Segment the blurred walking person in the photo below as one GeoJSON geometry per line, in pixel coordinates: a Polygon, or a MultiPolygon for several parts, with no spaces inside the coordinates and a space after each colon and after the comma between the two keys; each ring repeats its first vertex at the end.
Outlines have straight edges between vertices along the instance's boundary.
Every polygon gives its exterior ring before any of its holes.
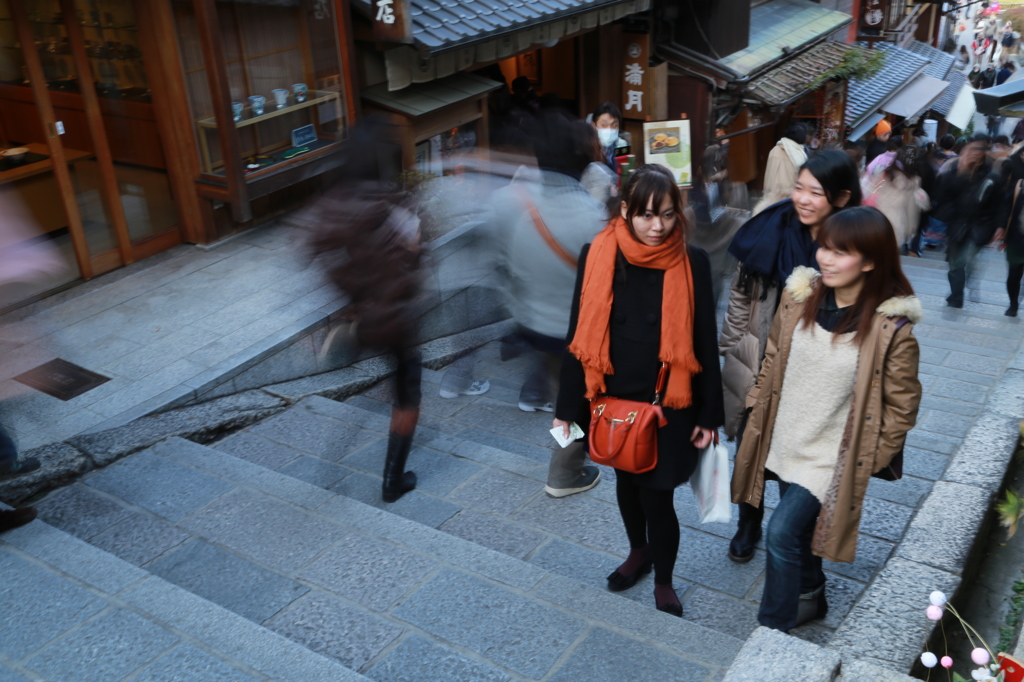
{"type": "Polygon", "coordinates": [[[685,483],[696,468],[699,450],[710,444],[723,416],[721,385],[715,338],[716,327],[710,261],[703,251],[687,245],[681,195],[672,175],[659,165],[643,165],[634,173],[625,189],[619,215],[580,253],[568,338],[571,342],[563,363],[554,427],[568,432],[571,421],[585,428],[590,424],[590,399],[605,395],[627,400],[657,403],[658,375],[667,364],[668,380],[661,403],[667,423],[658,430],[656,467],[642,474],[616,469],[616,496],[630,546],[629,557],[607,578],[609,590],[621,591],[631,587],[653,567],[657,610],[682,617],[682,607],[671,583],[681,534],[673,500],[675,488],[685,483]]]}
{"type": "MultiPolygon", "coordinates": [[[[790,199],[770,208],[747,222],[736,235],[729,249],[740,263],[731,288],[729,302],[719,341],[719,351],[725,358],[722,370],[725,406],[725,432],[728,437],[742,439],[747,394],[755,382],[765,352],[772,323],[781,298],[781,291],[787,279],[797,266],[814,267],[818,234],[824,221],[836,212],[860,204],[861,192],[857,169],[847,154],[839,150],[825,150],[809,158],[802,168],[790,199]]],[[[740,503],[737,531],[729,545],[728,556],[736,563],[745,563],[751,559],[762,531],[763,507],[740,503]]]]}
{"type": "Polygon", "coordinates": [[[420,292],[421,237],[419,219],[409,197],[383,178],[377,161],[386,154],[379,147],[379,125],[372,120],[353,130],[349,140],[343,179],[330,188],[317,203],[318,224],[310,245],[332,282],[349,296],[352,322],[347,330],[352,340],[360,347],[386,350],[395,361],[394,396],[382,482],[382,500],[393,503],[416,486],[416,474],[405,469],[419,415],[422,370],[416,348],[418,328],[417,298],[420,292]]]}
{"type": "Polygon", "coordinates": [[[855,558],[864,497],[872,474],[892,480],[902,475],[901,454],[907,433],[914,426],[922,392],[918,377],[919,347],[911,329],[922,318],[922,307],[903,273],[892,227],[878,210],[862,206],[832,215],[821,228],[816,259],[820,271],[798,266],[787,281],[758,378],[745,403],[751,409],[742,444],[738,447],[732,483],[733,501],[753,506],[761,504],[769,470],[780,482],[780,499],[768,524],[766,575],[758,617],[761,625],[786,632],[807,621],[827,615],[822,559],[851,563],[855,558]]]}
{"type": "MultiPolygon", "coordinates": [[[[508,302],[520,336],[531,351],[531,367],[519,395],[519,408],[524,411],[554,412],[553,403],[569,325],[578,254],[605,225],[607,209],[590,195],[580,182],[581,175],[593,158],[593,145],[580,128],[587,124],[571,122],[560,113],[550,112],[540,119],[534,138],[540,181],[517,183],[495,193],[490,221],[503,245],[503,258],[509,277],[508,302]]],[[[562,497],[594,488],[600,480],[599,469],[584,465],[585,455],[582,443],[577,442],[553,451],[545,491],[553,497],[562,497]]]]}
{"type": "Polygon", "coordinates": [[[1001,179],[993,173],[986,157],[988,147],[983,140],[974,139],[967,144],[948,172],[941,173],[937,179],[935,196],[937,204],[934,217],[946,226],[948,251],[950,294],[947,298],[947,305],[954,308],[963,308],[964,292],[973,260],[979,249],[1002,235],[997,233],[1001,202],[1004,196],[1001,179]]]}
{"type": "Polygon", "coordinates": [[[873,206],[883,213],[893,227],[898,245],[905,254],[921,223],[921,214],[931,208],[931,202],[927,194],[922,188],[922,179],[919,174],[919,163],[922,153],[921,149],[912,145],[903,145],[897,153],[894,162],[886,168],[873,182],[868,194],[863,201],[864,205],[873,206]]]}
{"type": "Polygon", "coordinates": [[[754,216],[769,206],[789,198],[796,183],[798,171],[807,160],[807,154],[804,148],[807,138],[807,127],[801,123],[792,123],[769,153],[764,175],[764,186],[762,198],[753,209],[754,216]]]}

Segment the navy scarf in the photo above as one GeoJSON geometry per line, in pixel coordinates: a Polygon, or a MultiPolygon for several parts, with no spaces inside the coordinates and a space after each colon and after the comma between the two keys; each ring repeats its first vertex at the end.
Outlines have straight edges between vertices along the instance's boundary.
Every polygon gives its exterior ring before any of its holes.
{"type": "Polygon", "coordinates": [[[773,285],[783,285],[796,266],[808,266],[817,269],[815,254],[818,245],[812,240],[809,232],[799,220],[791,200],[787,199],[767,208],[744,224],[736,234],[727,251],[741,263],[742,279],[762,281],[762,296],[767,295],[767,289],[773,285]]]}

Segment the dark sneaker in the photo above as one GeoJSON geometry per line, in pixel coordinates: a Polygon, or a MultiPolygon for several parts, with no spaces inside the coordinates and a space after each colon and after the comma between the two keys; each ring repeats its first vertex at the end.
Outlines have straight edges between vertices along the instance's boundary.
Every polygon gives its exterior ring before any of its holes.
{"type": "Polygon", "coordinates": [[[543,411],[544,412],[554,412],[554,406],[551,402],[539,403],[533,403],[524,401],[520,401],[518,404],[520,410],[527,412],[543,411]]]}
{"type": "Polygon", "coordinates": [[[555,488],[549,485],[545,485],[545,492],[550,496],[556,498],[560,498],[592,489],[600,482],[600,472],[597,467],[591,466],[584,466],[577,478],[573,483],[565,487],[555,488]]]}
{"type": "Polygon", "coordinates": [[[33,457],[29,457],[17,461],[9,470],[0,474],[0,479],[8,478],[21,475],[27,473],[37,470],[41,467],[41,463],[38,458],[33,457]]]}

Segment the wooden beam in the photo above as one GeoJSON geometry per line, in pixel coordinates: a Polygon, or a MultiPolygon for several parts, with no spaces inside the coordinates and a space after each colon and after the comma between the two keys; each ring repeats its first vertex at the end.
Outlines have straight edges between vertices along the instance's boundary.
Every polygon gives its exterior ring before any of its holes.
{"type": "MultiPolygon", "coordinates": [[[[361,104],[358,89],[358,71],[355,44],[352,31],[350,5],[348,0],[336,0],[335,6],[338,25],[337,32],[342,78],[342,87],[345,97],[345,104],[347,116],[347,127],[351,128],[356,124],[361,115],[361,104]]],[[[344,131],[339,131],[339,138],[344,137],[344,131]]]]}
{"type": "Polygon", "coordinates": [[[244,171],[240,142],[233,118],[229,84],[215,0],[193,0],[211,100],[218,128],[218,137],[227,179],[232,217],[236,222],[245,223],[252,220],[252,213],[244,171]]]}
{"type": "Polygon", "coordinates": [[[9,0],[10,11],[20,43],[23,47],[23,54],[32,90],[44,129],[54,175],[68,221],[68,226],[81,276],[85,279],[92,279],[94,272],[78,207],[74,188],[64,153],[62,142],[58,139],[55,114],[50,100],[43,69],[24,7],[21,0],[9,0]]]}
{"type": "Polygon", "coordinates": [[[188,242],[204,244],[214,240],[213,224],[202,210],[201,203],[193,182],[201,174],[195,136],[195,129],[183,76],[175,23],[169,2],[153,2],[149,0],[132,0],[139,33],[139,45],[142,52],[153,100],[153,107],[157,128],[163,145],[170,185],[184,240],[188,242]]]}
{"type": "Polygon", "coordinates": [[[127,265],[135,262],[119,186],[103,121],[103,116],[95,86],[95,82],[81,29],[78,20],[74,0],[60,0],[60,5],[76,70],[78,74],[79,91],[83,101],[86,120],[99,170],[101,199],[116,237],[123,264],[127,265]]]}

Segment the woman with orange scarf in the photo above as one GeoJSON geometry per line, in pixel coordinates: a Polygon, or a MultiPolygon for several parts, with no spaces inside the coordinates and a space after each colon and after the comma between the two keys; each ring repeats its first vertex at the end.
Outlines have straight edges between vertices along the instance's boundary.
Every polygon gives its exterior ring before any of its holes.
{"type": "Polygon", "coordinates": [[[687,245],[681,197],[672,175],[661,166],[645,165],[636,170],[625,190],[619,215],[581,252],[554,425],[567,430],[573,420],[586,430],[590,422],[589,399],[602,395],[651,403],[661,362],[669,364],[668,384],[662,401],[667,424],[659,430],[657,468],[639,475],[616,470],[617,498],[630,546],[628,558],[607,578],[610,591],[627,590],[654,567],[656,608],[680,617],[683,609],[671,583],[679,545],[680,529],[673,503],[674,489],[687,481],[696,467],[699,449],[707,446],[724,419],[710,260],[703,250],[687,245]]]}

